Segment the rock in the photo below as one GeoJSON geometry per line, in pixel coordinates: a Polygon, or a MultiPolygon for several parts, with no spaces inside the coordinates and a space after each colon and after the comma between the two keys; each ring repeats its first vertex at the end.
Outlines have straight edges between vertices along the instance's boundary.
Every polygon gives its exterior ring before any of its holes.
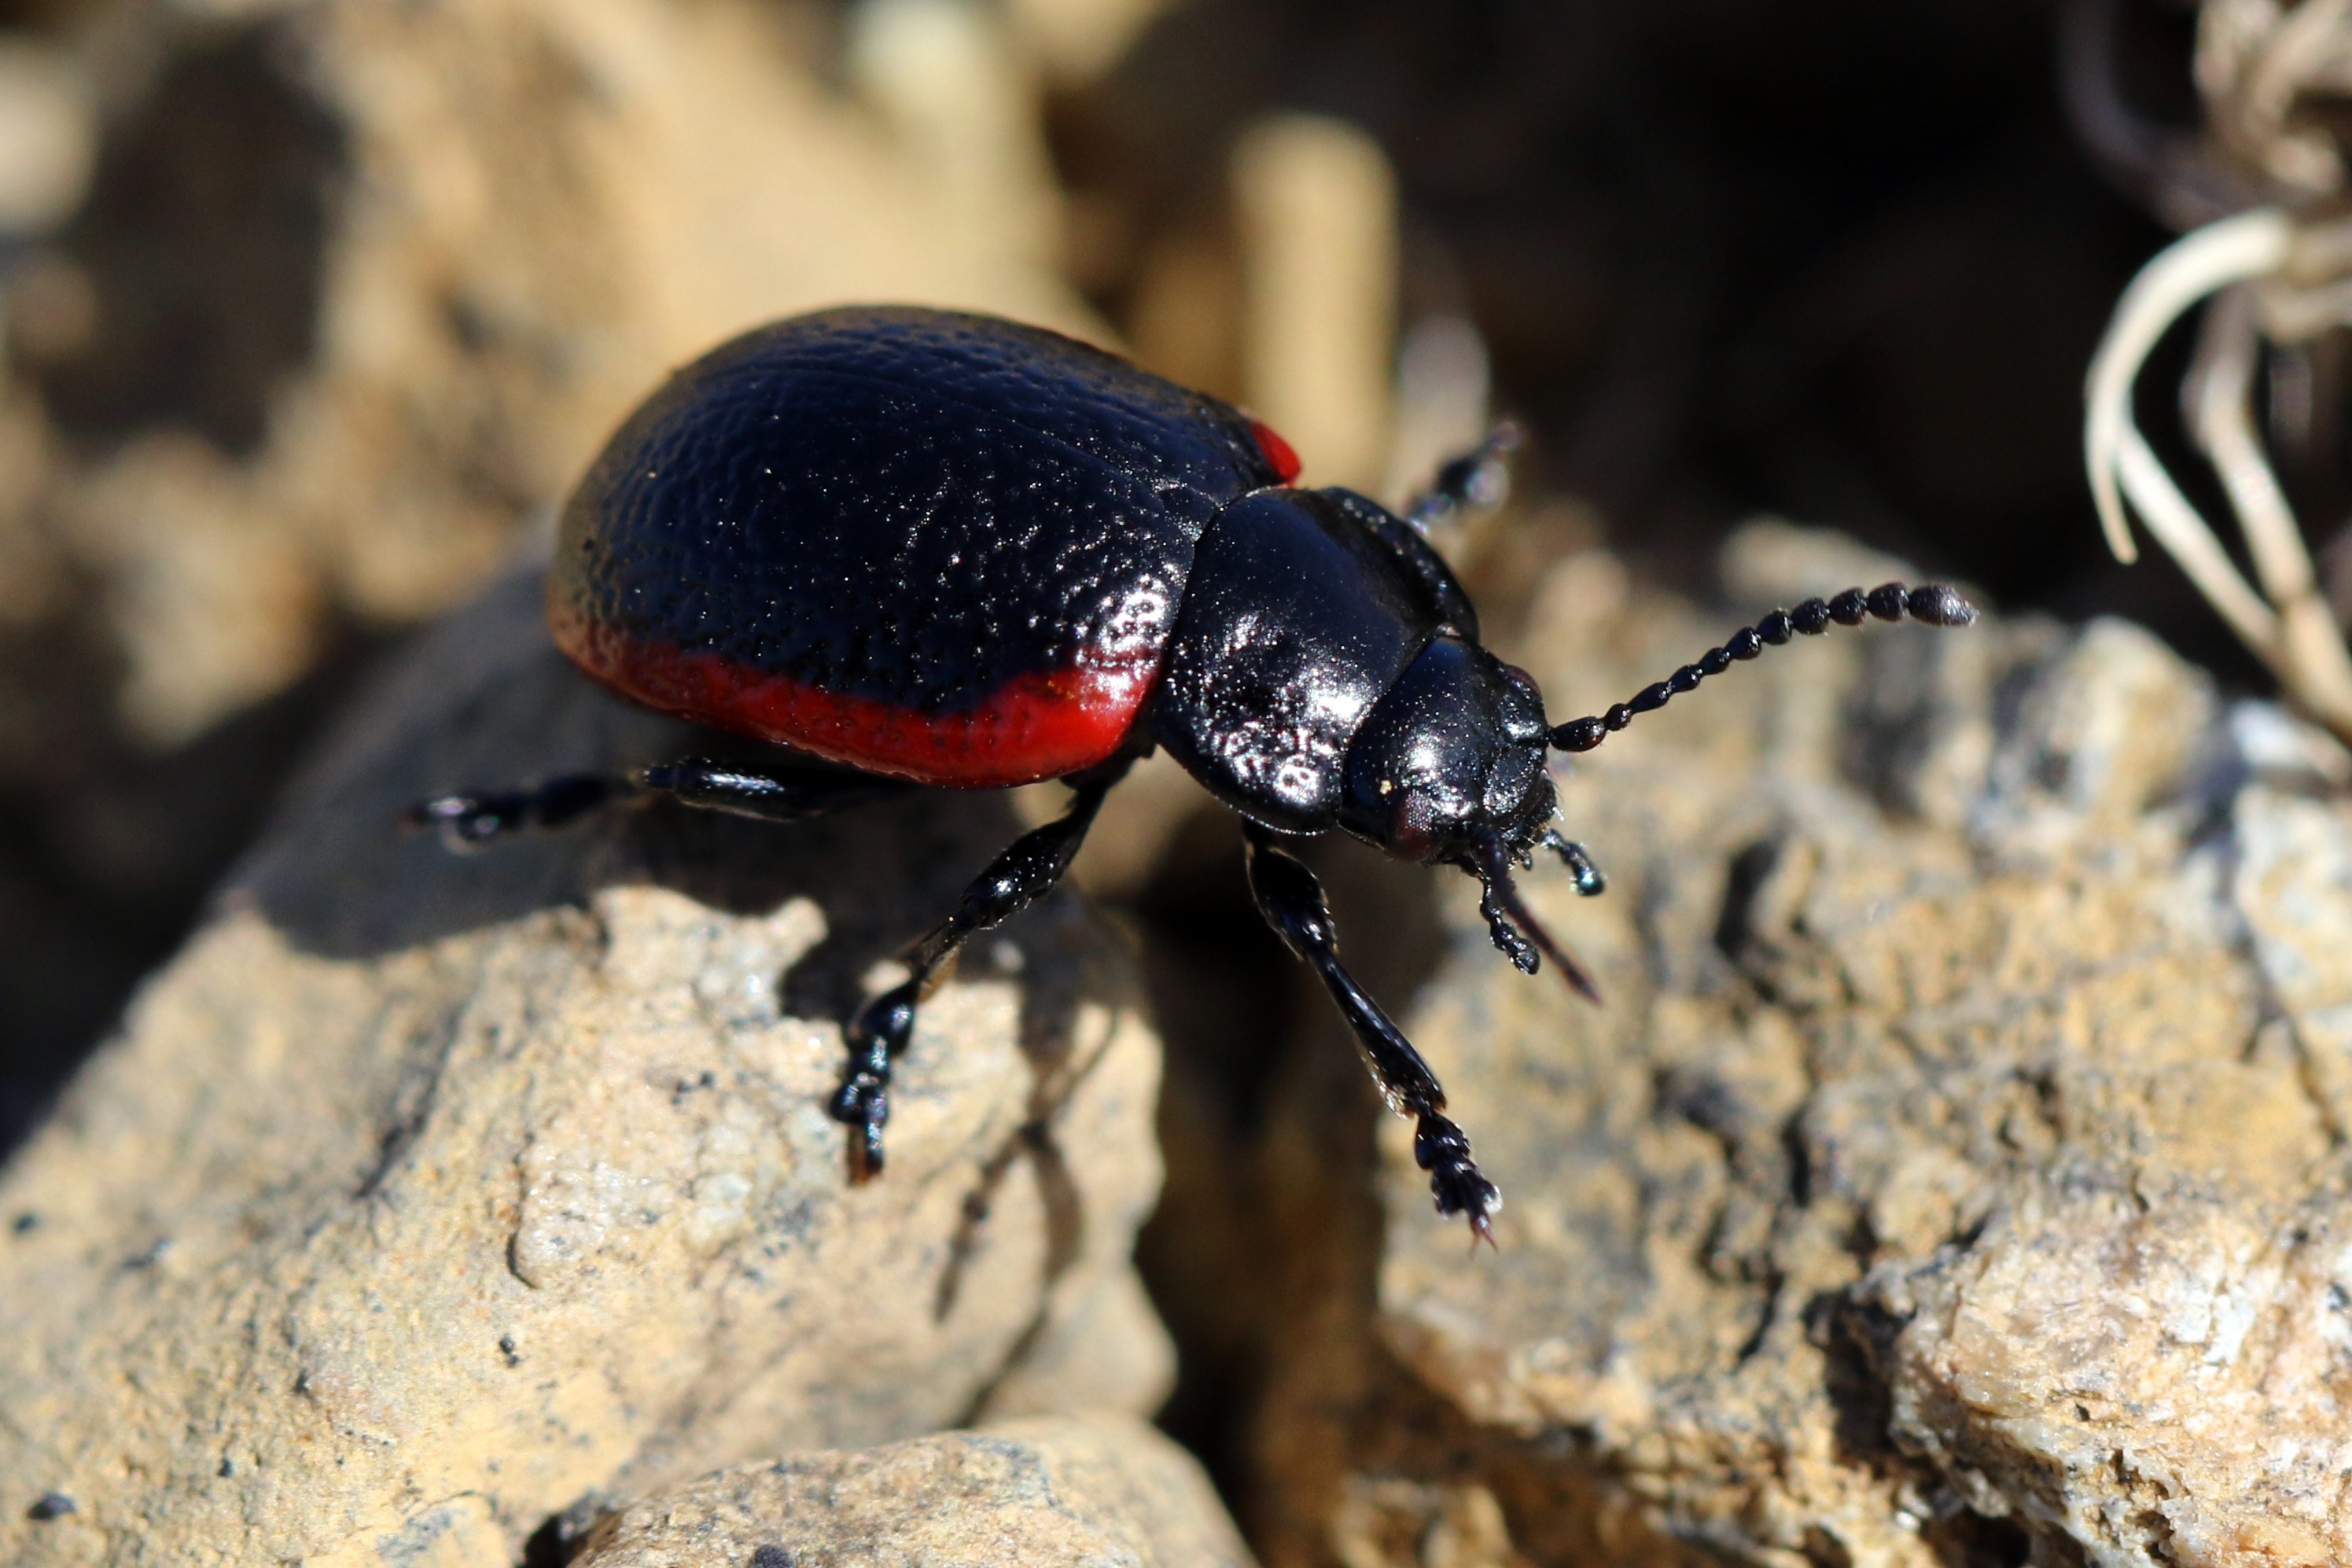
{"type": "Polygon", "coordinates": [[[818,1452],[732,1469],[656,1492],[598,1528],[577,1563],[579,1568],[824,1568],[851,1564],[1138,1564],[1141,1568],[1249,1568],[1252,1560],[1194,1460],[1138,1420],[1099,1415],[1031,1419],[916,1439],[858,1452],[818,1452]]]}
{"type": "Polygon", "coordinates": [[[93,160],[96,119],[87,81],[56,51],[15,39],[0,45],[0,231],[15,236],[43,232],[69,212],[83,194],[93,160]]]}
{"type": "MultiPolygon", "coordinates": [[[[2352,816],[2341,749],[2272,709],[2219,701],[2209,680],[2131,626],[1989,622],[1963,634],[1879,626],[1781,651],[1615,736],[1564,780],[1565,819],[1612,876],[1606,898],[1580,902],[1556,869],[1528,879],[1533,902],[1600,977],[1610,1005],[1585,1008],[1554,981],[1521,979],[1490,950],[1468,886],[1445,889],[1450,950],[1408,1019],[1505,1196],[1496,1255],[1465,1261],[1460,1228],[1436,1220],[1402,1123],[1381,1124],[1379,1215],[1363,1226],[1358,1305],[1324,1306],[1289,1342],[1255,1438],[1271,1489],[1258,1544],[1273,1563],[1475,1561],[1854,1563],[2318,1563],[2352,1558],[2344,1404],[2352,1394],[2352,1217],[2344,1138],[2352,1068],[2352,816]]],[[[1541,679],[1557,716],[1590,711],[1706,647],[1731,623],[1611,589],[1613,567],[1590,557],[1559,567],[1516,656],[1541,679]]],[[[1787,574],[1787,533],[1734,541],[1727,579],[1787,574]]],[[[1837,549],[1822,546],[1814,587],[1843,586],[1837,549]]]]}
{"type": "Polygon", "coordinates": [[[20,1563],[152,1560],[507,1563],[560,1510],[619,1502],[721,1465],[804,1448],[863,1447],[1003,1412],[1154,1405],[1167,1391],[1171,1353],[1126,1261],[1160,1174],[1150,1131],[1159,1058],[1115,948],[1072,899],[1055,897],[972,949],[960,978],[927,1006],[895,1098],[887,1175],[854,1190],[824,1101],[839,1071],[840,1020],[891,953],[950,909],[963,882],[1019,828],[1002,795],[922,795],[793,828],[652,807],[461,859],[394,826],[402,805],[440,789],[673,755],[721,742],[618,704],[572,674],[545,641],[535,579],[520,577],[436,635],[362,710],[182,955],[143,989],[124,1024],[0,1182],[0,1560],[20,1563]],[[70,1512],[27,1514],[46,1493],[71,1499],[70,1512]]]}
{"type": "Polygon", "coordinates": [[[1231,177],[1245,267],[1246,323],[1243,357],[1249,381],[1248,404],[1296,442],[1307,466],[1301,483],[1376,488],[1385,468],[1391,419],[1390,384],[1395,342],[1398,229],[1396,174],[1376,139],[1354,124],[1324,116],[1276,115],[1244,132],[1234,148],[1231,177]]]}
{"type": "MultiPolygon", "coordinates": [[[[415,6],[277,0],[58,0],[0,37],[0,781],[15,848],[0,855],[0,1149],[13,1147],[142,974],[164,959],[373,644],[476,595],[541,528],[599,442],[669,369],[758,321],[850,300],[900,299],[1002,311],[1099,337],[1099,321],[1054,269],[1062,219],[1026,51],[995,6],[941,5],[947,26],[883,31],[850,62],[833,10],[751,0],[445,0],[415,6]]],[[[1062,33],[1143,11],[1139,0],[1052,0],[1062,33]]]]}
{"type": "Polygon", "coordinates": [[[92,36],[93,68],[118,100],[90,199],[42,259],[80,281],[89,325],[78,336],[32,324],[33,372],[60,430],[103,460],[61,467],[42,509],[74,562],[99,575],[129,660],[125,715],[143,736],[172,742],[282,686],[309,665],[318,628],[338,613],[395,625],[469,597],[562,494],[615,423],[670,368],[758,321],[845,300],[899,300],[989,309],[1097,334],[1102,329],[1049,266],[1058,212],[1032,89],[1006,43],[976,31],[958,53],[932,31],[900,29],[862,53],[862,77],[889,111],[887,85],[924,68],[960,90],[930,93],[921,136],[842,95],[822,37],[744,0],[680,8],[654,0],[478,0],[402,10],[364,4],[265,4],[159,5],[92,36]],[[935,168],[939,147],[991,149],[990,222],[967,221],[971,167],[935,168]],[[192,570],[180,540],[201,526],[212,570],[192,570]],[[226,647],[189,656],[207,626],[223,628],[226,647]],[[164,596],[171,644],[145,632],[164,596]],[[206,527],[226,506],[238,528],[206,527]]]}

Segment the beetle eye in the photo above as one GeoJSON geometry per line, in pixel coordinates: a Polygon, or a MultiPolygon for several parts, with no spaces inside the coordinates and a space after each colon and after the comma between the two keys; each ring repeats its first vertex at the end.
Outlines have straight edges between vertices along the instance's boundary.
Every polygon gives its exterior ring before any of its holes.
{"type": "Polygon", "coordinates": [[[1425,789],[1407,787],[1390,797],[1395,804],[1389,821],[1385,846],[1392,854],[1416,861],[1427,861],[1435,848],[1434,836],[1440,815],[1436,799],[1425,789]]]}
{"type": "Polygon", "coordinates": [[[1486,814],[1492,819],[1509,820],[1523,815],[1531,795],[1544,787],[1538,781],[1547,779],[1542,748],[1537,747],[1502,748],[1496,757],[1485,785],[1483,804],[1486,814]]]}

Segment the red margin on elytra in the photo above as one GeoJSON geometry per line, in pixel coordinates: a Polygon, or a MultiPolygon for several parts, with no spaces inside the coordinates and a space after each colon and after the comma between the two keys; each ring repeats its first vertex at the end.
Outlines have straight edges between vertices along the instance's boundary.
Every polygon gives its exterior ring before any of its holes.
{"type": "Polygon", "coordinates": [[[673,715],[783,745],[861,770],[946,787],[1005,787],[1067,774],[1106,761],[1120,750],[1159,673],[1158,658],[1128,666],[1022,674],[1002,684],[975,709],[928,715],[877,700],[831,692],[783,676],[752,670],[718,655],[629,637],[591,622],[560,603],[550,605],[550,621],[559,647],[592,679],[625,696],[673,715]]]}
{"type": "Polygon", "coordinates": [[[1303,465],[1295,449],[1281,435],[1261,421],[1250,418],[1248,425],[1251,435],[1262,454],[1277,473],[1279,484],[1289,486],[1299,475],[1303,465]]]}

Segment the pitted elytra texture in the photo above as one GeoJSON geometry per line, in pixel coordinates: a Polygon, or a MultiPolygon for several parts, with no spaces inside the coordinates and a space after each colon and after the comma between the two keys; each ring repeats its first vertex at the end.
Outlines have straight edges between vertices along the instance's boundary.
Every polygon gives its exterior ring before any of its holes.
{"type": "Polygon", "coordinates": [[[1091,661],[1157,666],[1200,531],[1224,503],[1278,479],[1240,415],[1059,334],[937,311],[866,308],[794,318],[735,340],[681,372],[630,417],[565,507],[552,591],[564,611],[585,623],[923,714],[969,709],[1016,676],[1059,673],[1091,661]]]}

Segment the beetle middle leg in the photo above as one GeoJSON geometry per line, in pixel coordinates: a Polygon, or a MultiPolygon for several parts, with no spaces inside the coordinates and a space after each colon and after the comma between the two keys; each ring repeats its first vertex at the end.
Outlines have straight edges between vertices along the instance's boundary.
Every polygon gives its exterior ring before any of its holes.
{"type": "Polygon", "coordinates": [[[1414,1149],[1417,1164],[1429,1173],[1436,1207],[1442,1215],[1465,1214],[1476,1237],[1492,1243],[1489,1215],[1501,1204],[1498,1189],[1476,1168],[1465,1132],[1444,1114],[1447,1100],[1438,1079],[1410,1041],[1339,962],[1337,931],[1319,882],[1308,868],[1276,846],[1270,831],[1251,823],[1246,829],[1248,878],[1258,910],[1296,955],[1314,968],[1358,1039],[1370,1069],[1391,1108],[1417,1119],[1414,1149]]]}
{"type": "Polygon", "coordinates": [[[908,1047],[918,1006],[942,984],[961,945],[973,935],[997,926],[1052,889],[1067,870],[1108,791],[1129,765],[1122,762],[1084,776],[1065,816],[1019,837],[970,884],[954,913],[919,940],[905,958],[910,976],[868,1002],[847,1033],[848,1060],[842,1081],[828,1107],[830,1114],[854,1130],[849,1154],[852,1183],[863,1183],[880,1173],[885,1163],[881,1131],[888,1118],[887,1090],[895,1058],[908,1047]]]}

